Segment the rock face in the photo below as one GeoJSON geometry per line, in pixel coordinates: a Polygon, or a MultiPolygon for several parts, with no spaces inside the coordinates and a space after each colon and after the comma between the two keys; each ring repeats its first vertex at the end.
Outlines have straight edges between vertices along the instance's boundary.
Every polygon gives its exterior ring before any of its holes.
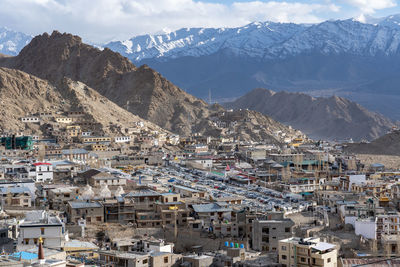
{"type": "MultiPolygon", "coordinates": [[[[0,58],[0,66],[23,71],[47,81],[52,85],[65,84],[65,80],[83,86],[94,89],[98,94],[125,109],[125,114],[130,112],[163,128],[182,135],[186,135],[197,132],[214,136],[232,136],[235,132],[220,128],[213,119],[223,117],[225,110],[219,105],[210,106],[203,101],[185,92],[174,85],[159,74],[147,66],[136,67],[126,58],[108,49],[100,50],[83,43],[80,37],[54,31],[51,35],[45,34],[36,37],[22,50],[18,56],[0,58]]],[[[281,142],[282,138],[274,135],[274,130],[278,129],[289,134],[295,131],[261,114],[253,115],[249,117],[249,113],[241,113],[236,119],[242,126],[246,125],[247,130],[241,130],[235,134],[239,139],[256,141],[271,140],[275,142],[281,142]],[[263,130],[251,134],[251,129],[261,126],[272,130],[263,130]]],[[[118,120],[118,115],[113,119],[118,120]]]]}
{"type": "MultiPolygon", "coordinates": [[[[1,105],[0,128],[3,130],[15,131],[19,129],[25,129],[32,133],[41,134],[43,126],[39,124],[22,122],[20,118],[41,112],[54,112],[76,111],[81,110],[85,112],[86,120],[100,126],[99,132],[106,134],[110,133],[121,134],[123,129],[130,126],[133,127],[135,122],[143,121],[142,119],[121,108],[86,85],[82,83],[65,78],[56,83],[52,84],[47,81],[18,70],[5,68],[0,68],[0,93],[1,105]]],[[[159,126],[146,122],[144,122],[149,129],[160,130],[159,126]]]]}
{"type": "Polygon", "coordinates": [[[299,129],[312,138],[323,139],[346,139],[363,140],[361,139],[371,140],[385,134],[395,126],[393,122],[382,115],[369,111],[358,104],[341,97],[315,98],[305,94],[299,93],[277,92],[259,88],[250,92],[233,102],[225,103],[225,107],[236,109],[250,109],[255,110],[271,117],[285,124],[287,124],[299,129]]]}
{"type": "Polygon", "coordinates": [[[369,143],[357,143],[349,144],[344,148],[346,152],[360,154],[386,155],[395,155],[400,156],[400,130],[396,130],[389,133],[369,143]]]}

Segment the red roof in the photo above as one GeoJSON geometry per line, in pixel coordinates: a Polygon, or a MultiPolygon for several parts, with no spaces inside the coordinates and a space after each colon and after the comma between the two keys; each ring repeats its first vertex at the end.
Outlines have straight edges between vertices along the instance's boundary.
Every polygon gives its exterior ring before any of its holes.
{"type": "Polygon", "coordinates": [[[53,164],[42,162],[36,162],[38,163],[33,163],[34,166],[47,165],[51,165],[53,164]]]}

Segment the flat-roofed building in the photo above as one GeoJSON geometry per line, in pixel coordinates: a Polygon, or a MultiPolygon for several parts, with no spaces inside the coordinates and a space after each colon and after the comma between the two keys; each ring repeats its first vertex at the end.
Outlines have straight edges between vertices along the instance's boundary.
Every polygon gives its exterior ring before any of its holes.
{"type": "Polygon", "coordinates": [[[302,238],[293,237],[285,239],[279,241],[279,256],[278,261],[285,267],[290,267],[294,266],[301,267],[311,266],[332,267],[337,267],[337,262],[338,250],[336,245],[329,243],[321,242],[319,238],[302,238]]]}

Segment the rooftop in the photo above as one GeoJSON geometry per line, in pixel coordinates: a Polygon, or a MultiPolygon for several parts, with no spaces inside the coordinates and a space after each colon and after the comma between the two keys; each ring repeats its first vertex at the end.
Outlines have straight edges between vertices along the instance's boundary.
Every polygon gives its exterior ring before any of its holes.
{"type": "Polygon", "coordinates": [[[75,201],[69,201],[68,203],[71,207],[72,208],[76,209],[87,208],[100,208],[103,206],[99,203],[97,202],[93,202],[75,201]]]}

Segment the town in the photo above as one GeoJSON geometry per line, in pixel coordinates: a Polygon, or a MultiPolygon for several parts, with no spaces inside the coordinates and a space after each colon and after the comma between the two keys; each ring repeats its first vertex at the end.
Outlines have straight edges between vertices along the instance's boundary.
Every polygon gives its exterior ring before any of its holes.
{"type": "Polygon", "coordinates": [[[215,126],[232,132],[232,136],[217,138],[194,133],[187,137],[148,129],[144,123],[139,121],[132,127],[118,129],[118,133],[108,135],[81,110],[56,113],[43,112],[19,118],[24,126],[20,131],[3,130],[1,138],[0,187],[1,198],[0,217],[0,266],[266,266],[352,266],[372,264],[394,266],[400,253],[400,173],[397,166],[387,166],[380,162],[366,163],[353,154],[345,153],[346,142],[314,141],[298,131],[290,133],[274,132],[282,143],[254,142],[235,139],[234,128],[236,121],[225,122],[214,119],[215,126]]]}

